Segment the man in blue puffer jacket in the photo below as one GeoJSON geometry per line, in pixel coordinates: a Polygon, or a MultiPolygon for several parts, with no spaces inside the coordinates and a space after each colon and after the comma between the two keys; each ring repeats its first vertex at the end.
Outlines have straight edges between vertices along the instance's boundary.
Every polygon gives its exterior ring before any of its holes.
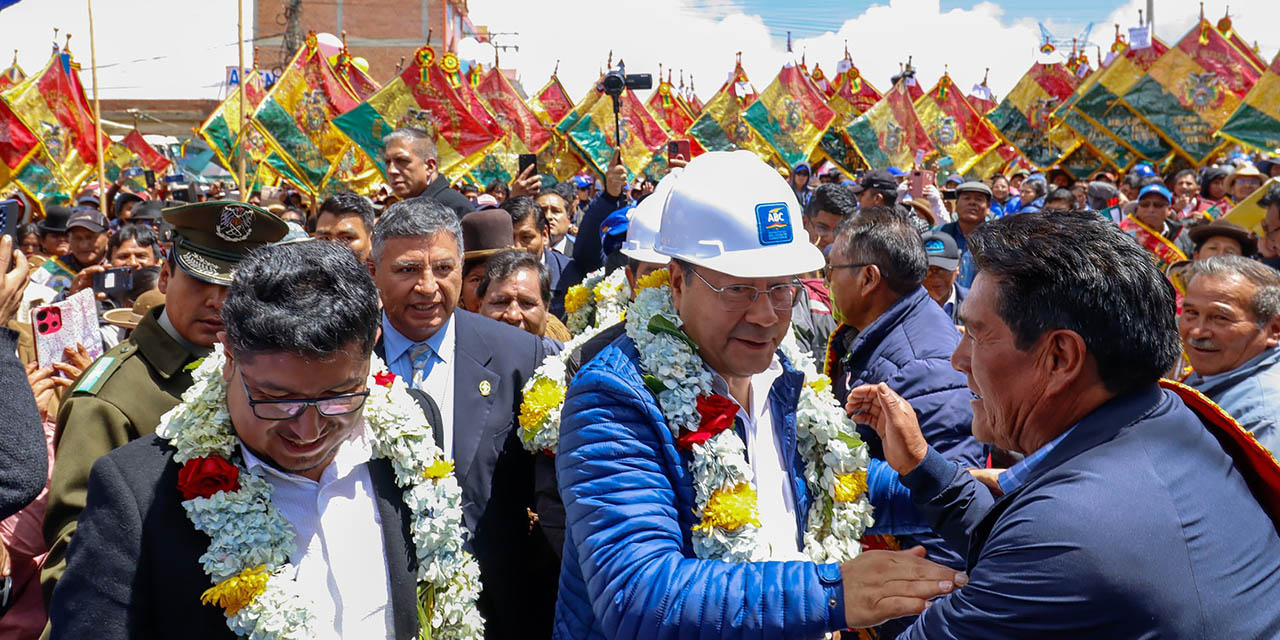
{"type": "MultiPolygon", "coordinates": [[[[799,285],[795,275],[819,269],[824,259],[799,231],[799,205],[785,181],[750,152],[708,153],[687,165],[665,202],[656,251],[671,258],[670,291],[685,332],[712,373],[712,390],[733,403],[758,499],[758,543],[777,561],[736,563],[698,557],[693,548],[696,496],[689,449],[678,447],[656,399],[647,386],[635,341],[623,335],[578,372],[567,393],[556,462],[559,485],[566,511],[567,530],[554,636],[578,640],[605,638],[818,638],[827,632],[866,626],[922,611],[928,599],[965,583],[968,577],[922,559],[922,552],[867,552],[843,564],[804,561],[801,546],[814,490],[804,480],[804,461],[797,449],[796,412],[805,377],[776,352],[790,325],[790,310],[799,285]]],[[[873,461],[867,481],[878,523],[914,524],[909,498],[883,463],[873,461]]]]}

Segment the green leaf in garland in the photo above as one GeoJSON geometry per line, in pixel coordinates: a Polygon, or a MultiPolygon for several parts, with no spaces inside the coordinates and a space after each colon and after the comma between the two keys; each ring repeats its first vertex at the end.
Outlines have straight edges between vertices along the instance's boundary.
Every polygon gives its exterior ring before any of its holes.
{"type": "Polygon", "coordinates": [[[200,358],[185,366],[183,370],[186,371],[193,371],[198,368],[202,365],[205,359],[204,358],[200,358]]]}
{"type": "Polygon", "coordinates": [[[646,386],[655,396],[667,390],[667,386],[656,377],[651,375],[644,375],[643,379],[646,386]]]}
{"type": "Polygon", "coordinates": [[[685,343],[696,354],[698,351],[698,346],[683,331],[667,318],[658,313],[652,317],[647,327],[650,332],[656,334],[667,334],[685,343]]]}

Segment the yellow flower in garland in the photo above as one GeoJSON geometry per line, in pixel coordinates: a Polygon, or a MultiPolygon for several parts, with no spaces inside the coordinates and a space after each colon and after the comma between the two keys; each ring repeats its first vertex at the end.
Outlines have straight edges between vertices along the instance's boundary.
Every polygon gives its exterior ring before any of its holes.
{"type": "Polygon", "coordinates": [[[732,531],[748,524],[759,526],[756,491],[748,484],[743,483],[729,489],[721,489],[713,492],[704,509],[702,522],[692,528],[696,530],[709,531],[713,526],[732,531]]]}
{"type": "Polygon", "coordinates": [[[549,378],[536,378],[530,388],[524,393],[519,416],[519,421],[522,428],[530,432],[535,432],[541,429],[551,411],[563,405],[565,398],[566,388],[549,378]]]}
{"type": "Polygon", "coordinates": [[[835,493],[834,497],[837,502],[853,502],[858,500],[867,490],[867,476],[866,471],[862,470],[847,474],[840,474],[836,476],[835,493]]]}
{"type": "Polygon", "coordinates": [[[637,292],[648,288],[656,288],[669,285],[669,274],[668,270],[664,268],[655,271],[641,278],[637,282],[637,292]]]}
{"type": "Polygon", "coordinates": [[[437,480],[446,477],[454,470],[454,463],[442,457],[439,457],[422,472],[423,478],[437,480]]]}
{"type": "Polygon", "coordinates": [[[567,290],[564,303],[566,313],[573,313],[577,311],[587,303],[591,296],[591,292],[581,285],[574,285],[567,290]]]}
{"type": "Polygon", "coordinates": [[[821,394],[831,389],[831,381],[828,376],[820,374],[810,381],[805,384],[816,393],[821,394]]]}
{"type": "Polygon", "coordinates": [[[240,573],[230,577],[204,592],[201,597],[201,604],[213,604],[223,608],[228,616],[234,615],[241,609],[249,604],[259,595],[265,591],[269,575],[264,564],[259,566],[241,571],[240,573]]]}

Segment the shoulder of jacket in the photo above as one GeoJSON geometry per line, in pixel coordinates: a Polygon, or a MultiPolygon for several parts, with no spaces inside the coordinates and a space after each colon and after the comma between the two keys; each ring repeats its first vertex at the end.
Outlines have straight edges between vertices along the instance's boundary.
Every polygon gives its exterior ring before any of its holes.
{"type": "Polygon", "coordinates": [[[72,394],[97,395],[110,378],[117,373],[124,364],[140,352],[138,347],[132,340],[126,340],[105,353],[96,360],[81,374],[72,390],[72,394]]]}

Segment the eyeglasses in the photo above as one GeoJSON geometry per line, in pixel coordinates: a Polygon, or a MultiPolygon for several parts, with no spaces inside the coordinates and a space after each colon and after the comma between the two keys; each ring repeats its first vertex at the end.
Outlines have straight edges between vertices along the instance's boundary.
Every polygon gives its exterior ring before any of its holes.
{"type": "Polygon", "coordinates": [[[694,269],[688,269],[710,289],[718,294],[719,299],[726,311],[739,311],[747,309],[753,305],[761,294],[767,294],[774,310],[785,310],[791,308],[803,285],[795,282],[775,285],[763,290],[747,285],[731,285],[724,287],[716,287],[710,283],[694,269]]]}
{"type": "Polygon", "coordinates": [[[300,416],[309,406],[314,407],[321,416],[334,417],[350,414],[360,409],[369,393],[368,389],[360,392],[317,398],[278,400],[257,400],[253,399],[240,371],[236,371],[245,393],[247,402],[256,417],[262,420],[275,421],[289,420],[300,416]]]}
{"type": "Polygon", "coordinates": [[[849,269],[857,269],[874,264],[872,263],[848,263],[850,264],[832,265],[828,265],[824,272],[824,279],[829,282],[832,275],[835,270],[848,268],[849,269]]]}

